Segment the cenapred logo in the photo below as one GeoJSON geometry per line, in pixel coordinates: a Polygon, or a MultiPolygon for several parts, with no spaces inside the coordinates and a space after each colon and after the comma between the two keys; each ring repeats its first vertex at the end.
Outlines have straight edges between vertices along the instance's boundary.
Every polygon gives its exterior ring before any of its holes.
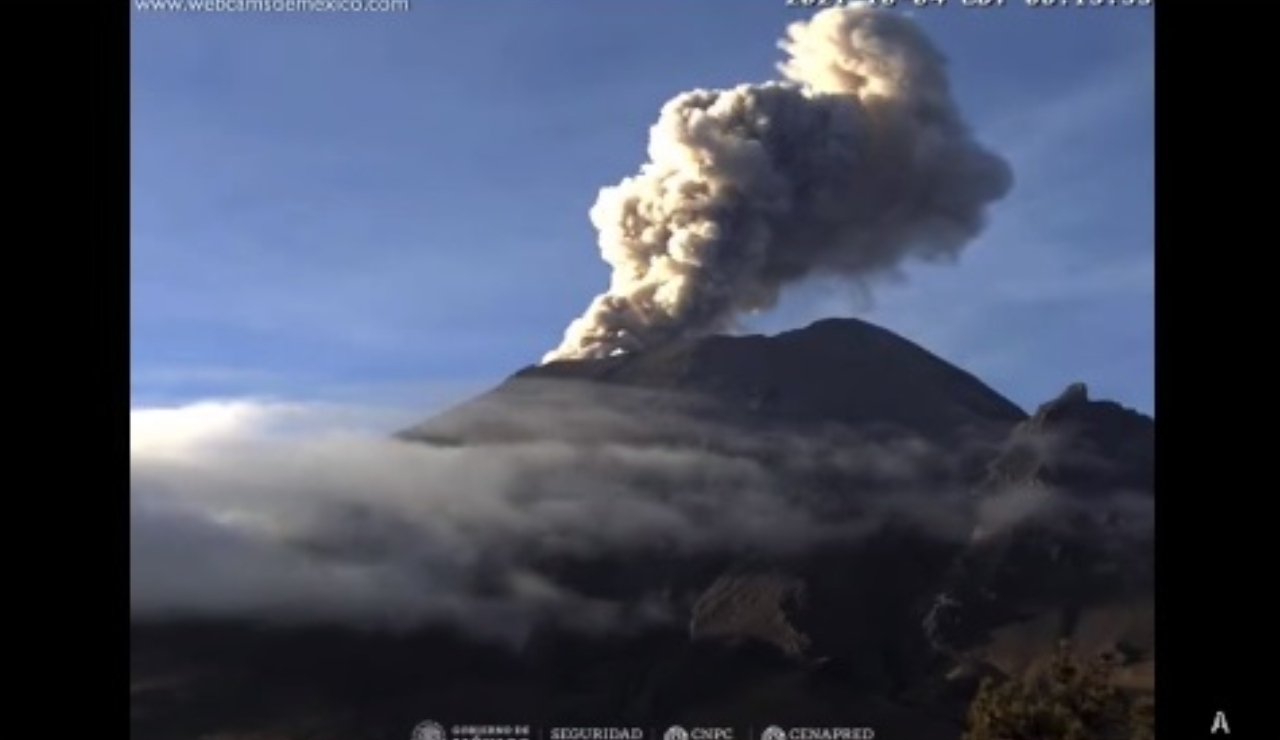
{"type": "Polygon", "coordinates": [[[762,733],[761,740],[786,740],[786,732],[781,727],[775,726],[768,726],[762,733]]]}

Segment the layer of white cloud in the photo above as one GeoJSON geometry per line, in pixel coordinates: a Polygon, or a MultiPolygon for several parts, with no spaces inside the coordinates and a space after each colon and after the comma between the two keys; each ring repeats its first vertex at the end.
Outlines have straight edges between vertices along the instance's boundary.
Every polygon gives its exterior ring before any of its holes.
{"type": "MultiPolygon", "coordinates": [[[[638,425],[733,442],[732,434],[648,405],[648,418],[639,418],[634,407],[581,409],[549,396],[542,404],[511,411],[510,422],[532,429],[562,429],[568,433],[454,449],[389,439],[383,411],[322,404],[222,400],[171,408],[136,408],[132,415],[132,602],[136,615],[219,614],[292,620],[315,619],[396,624],[436,618],[455,621],[489,636],[516,638],[542,619],[566,620],[578,628],[614,627],[660,617],[671,603],[645,600],[623,604],[604,602],[564,586],[530,564],[530,554],[568,556],[731,549],[777,551],[833,536],[850,537],[878,526],[879,516],[839,525],[813,517],[787,497],[767,465],[731,450],[674,447],[627,436],[638,425]],[[574,423],[590,422],[595,443],[574,436],[574,423]]],[[[825,445],[822,440],[790,440],[795,457],[823,458],[850,471],[889,476],[909,487],[927,451],[912,445],[893,447],[825,445]]],[[[963,524],[924,510],[918,520],[946,537],[965,537],[963,524]]],[[[891,510],[910,510],[915,502],[908,490],[891,510]]]]}
{"type": "Polygon", "coordinates": [[[208,400],[176,406],[135,408],[130,413],[130,450],[135,460],[174,459],[191,459],[257,444],[293,439],[344,439],[386,434],[391,425],[408,421],[403,411],[388,408],[360,407],[328,402],[302,402],[244,398],[208,400]]]}
{"type": "Polygon", "coordinates": [[[698,553],[775,556],[835,539],[847,542],[879,529],[889,516],[956,543],[966,542],[985,515],[987,529],[1012,524],[1037,508],[1000,506],[974,520],[962,492],[938,489],[937,472],[956,461],[920,441],[876,442],[846,433],[764,438],[686,415],[668,400],[611,390],[608,403],[578,395],[579,404],[535,383],[520,403],[495,410],[513,428],[537,432],[458,447],[406,442],[388,437],[384,410],[320,404],[227,400],[134,410],[131,449],[131,606],[137,618],[188,615],[403,626],[440,619],[493,639],[519,640],[538,624],[550,621],[588,630],[621,629],[679,615],[691,593],[671,593],[663,583],[621,602],[606,600],[546,564],[567,558],[637,558],[698,553]],[[881,483],[836,491],[796,490],[807,468],[881,483]],[[759,455],[763,448],[796,468],[784,475],[759,455]],[[860,512],[850,519],[832,515],[833,505],[860,512]]]}

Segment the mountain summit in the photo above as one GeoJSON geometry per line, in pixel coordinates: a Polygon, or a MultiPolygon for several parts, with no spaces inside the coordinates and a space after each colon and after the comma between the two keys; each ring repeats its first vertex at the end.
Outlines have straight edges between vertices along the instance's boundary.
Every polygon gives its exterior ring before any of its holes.
{"type": "MultiPolygon", "coordinates": [[[[558,361],[523,369],[491,391],[396,435],[404,449],[522,462],[517,474],[494,474],[492,484],[541,522],[566,520],[587,501],[586,528],[534,531],[494,552],[467,553],[478,561],[474,589],[491,598],[510,594],[502,569],[519,562],[522,597],[574,605],[535,624],[514,646],[489,643],[458,624],[424,624],[407,631],[255,624],[248,619],[140,621],[133,623],[134,738],[222,737],[403,738],[418,721],[599,725],[853,725],[874,727],[878,736],[957,740],[977,676],[1019,676],[1044,662],[1065,638],[1086,654],[1121,653],[1127,689],[1149,692],[1153,665],[1151,510],[1154,420],[1111,402],[1094,400],[1079,383],[1030,415],[974,377],[899,336],[863,321],[841,318],[773,336],[711,337],[608,358],[558,361]],[[642,537],[624,526],[648,518],[642,537]]],[[[376,530],[412,542],[414,531],[399,524],[376,530]]],[[[299,544],[341,558],[342,546],[299,544]]]]}
{"type": "Polygon", "coordinates": [[[804,328],[771,336],[716,336],[676,343],[647,352],[597,359],[560,361],[525,368],[491,392],[399,435],[405,439],[464,441],[482,439],[493,433],[548,435],[562,431],[545,427],[518,430],[518,416],[554,405],[570,427],[580,418],[573,410],[623,404],[625,398],[683,399],[707,412],[745,424],[831,425],[915,435],[938,440],[976,431],[1004,430],[1028,417],[1024,411],[977,378],[890,331],[857,319],[826,319],[804,328]]]}

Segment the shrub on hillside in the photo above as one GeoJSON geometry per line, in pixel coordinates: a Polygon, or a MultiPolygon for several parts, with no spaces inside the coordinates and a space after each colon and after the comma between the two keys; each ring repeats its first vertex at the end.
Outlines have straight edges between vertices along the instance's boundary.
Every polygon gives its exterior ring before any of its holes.
{"type": "Polygon", "coordinates": [[[1084,662],[1075,659],[1067,643],[1062,643],[1045,669],[1026,679],[1013,679],[997,682],[985,678],[970,707],[964,740],[1154,740],[1154,713],[1152,700],[1121,690],[1113,682],[1113,663],[1105,658],[1084,662]]]}

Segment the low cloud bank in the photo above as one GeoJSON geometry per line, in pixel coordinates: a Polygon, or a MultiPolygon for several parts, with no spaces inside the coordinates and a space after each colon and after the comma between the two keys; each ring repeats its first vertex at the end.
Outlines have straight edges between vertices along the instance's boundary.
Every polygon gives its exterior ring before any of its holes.
{"type": "MultiPolygon", "coordinates": [[[[616,408],[555,401],[502,411],[508,433],[449,447],[387,438],[384,412],[326,406],[242,401],[134,411],[131,477],[131,606],[135,617],[228,616],[290,621],[337,621],[360,625],[406,627],[438,619],[485,637],[519,642],[537,624],[551,621],[585,630],[620,629],[683,615],[675,596],[660,589],[616,601],[590,593],[549,564],[584,558],[632,559],[731,552],[774,556],[835,539],[852,539],[877,530],[889,519],[914,523],[940,538],[966,542],[978,523],[967,493],[940,484],[949,463],[945,454],[921,442],[856,440],[847,435],[746,435],[707,418],[695,419],[681,405],[633,396],[616,408]],[[863,491],[843,490],[837,481],[875,481],[863,491]],[[591,428],[589,440],[570,431],[591,428]]],[[[990,533],[1044,509],[1023,500],[996,500],[976,512],[990,533]]]]}

